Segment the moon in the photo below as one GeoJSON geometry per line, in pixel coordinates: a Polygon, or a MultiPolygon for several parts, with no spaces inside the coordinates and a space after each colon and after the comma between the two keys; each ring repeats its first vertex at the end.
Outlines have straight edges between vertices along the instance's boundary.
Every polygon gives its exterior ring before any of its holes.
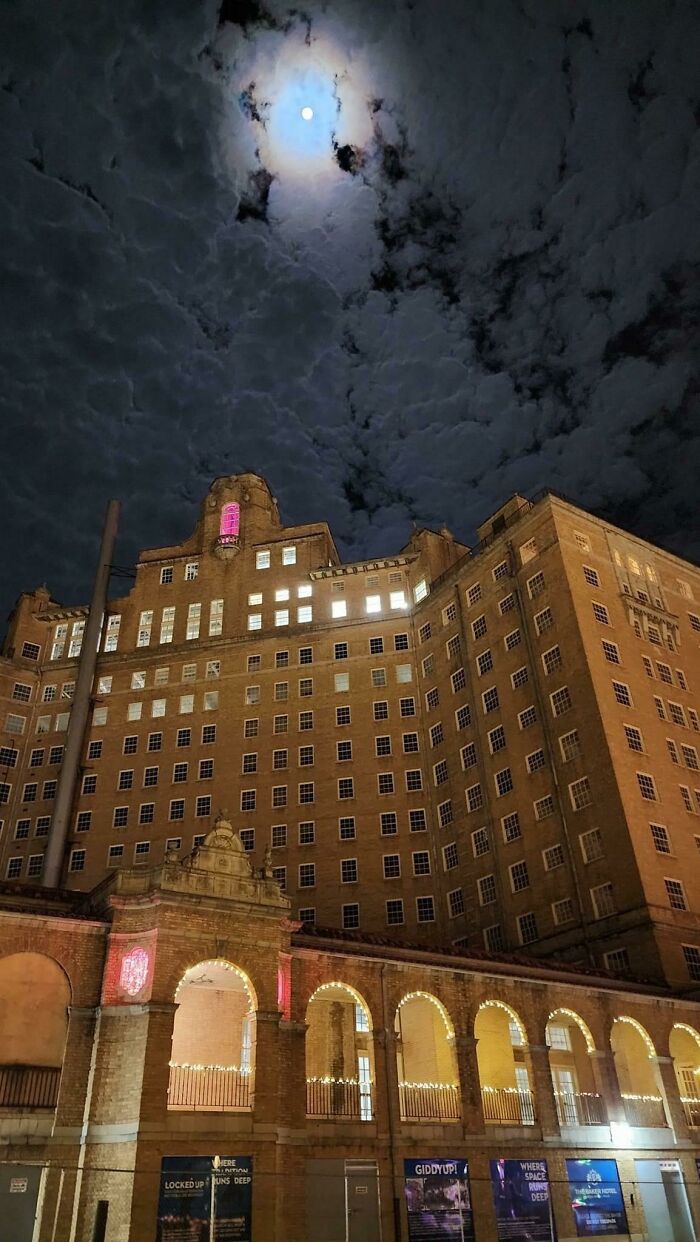
{"type": "Polygon", "coordinates": [[[308,122],[312,120],[314,115],[313,109],[307,105],[301,108],[301,118],[308,122]]]}

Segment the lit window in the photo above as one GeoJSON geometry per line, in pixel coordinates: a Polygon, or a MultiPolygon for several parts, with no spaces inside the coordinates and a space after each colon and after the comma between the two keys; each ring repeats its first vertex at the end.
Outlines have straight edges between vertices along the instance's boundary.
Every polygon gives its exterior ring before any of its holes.
{"type": "Polygon", "coordinates": [[[160,643],[163,644],[171,643],[173,640],[176,609],[174,607],[168,607],[163,609],[162,613],[160,635],[160,643]]]}
{"type": "Polygon", "coordinates": [[[404,609],[407,605],[405,594],[404,590],[390,592],[390,608],[395,610],[398,609],[404,609]]]}
{"type": "Polygon", "coordinates": [[[311,605],[302,605],[297,608],[297,622],[301,624],[311,622],[313,618],[313,610],[311,605]]]}
{"type": "Polygon", "coordinates": [[[223,613],[224,603],[223,599],[211,600],[210,607],[209,630],[209,636],[218,636],[222,634],[223,626],[223,613]]]}
{"type": "Polygon", "coordinates": [[[284,566],[296,564],[297,556],[297,550],[295,546],[288,546],[282,548],[282,563],[284,566]]]}
{"type": "Polygon", "coordinates": [[[366,595],[365,607],[367,615],[381,612],[381,597],[378,595],[366,595]]]}
{"type": "Polygon", "coordinates": [[[269,550],[256,551],[256,569],[260,570],[270,568],[271,554],[269,550]]]}
{"type": "Polygon", "coordinates": [[[161,584],[169,584],[173,582],[173,567],[171,566],[161,568],[160,575],[160,580],[161,584]]]}
{"type": "Polygon", "coordinates": [[[197,579],[198,575],[198,562],[192,562],[186,563],[184,575],[186,581],[193,581],[197,579]]]}
{"type": "Polygon", "coordinates": [[[421,579],[413,589],[414,599],[416,603],[420,602],[427,597],[429,590],[427,582],[425,579],[421,579]]]}
{"type": "Polygon", "coordinates": [[[240,531],[240,505],[236,502],[230,502],[222,506],[220,517],[219,536],[220,542],[224,542],[234,544],[238,542],[240,531]]]}
{"type": "Polygon", "coordinates": [[[347,613],[347,602],[343,599],[336,599],[331,601],[331,614],[333,619],[341,619],[346,617],[347,613]]]}

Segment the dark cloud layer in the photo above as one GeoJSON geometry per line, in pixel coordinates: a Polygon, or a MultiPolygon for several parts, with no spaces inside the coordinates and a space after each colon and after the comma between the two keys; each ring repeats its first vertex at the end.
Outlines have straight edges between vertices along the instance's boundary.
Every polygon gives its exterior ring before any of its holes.
{"type": "Polygon", "coordinates": [[[19,590],[46,579],[60,598],[86,596],[105,498],[115,494],[125,501],[120,557],[187,535],[211,476],[251,468],[268,476],[288,521],[328,517],[347,556],[389,551],[405,541],[412,522],[448,524],[468,541],[477,522],[510,493],[548,485],[687,556],[700,554],[697,520],[700,203],[700,8],[674,0],[338,0],[324,2],[148,0],[17,0],[4,11],[0,58],[4,278],[1,304],[4,608],[19,590]],[[321,157],[291,159],[284,128],[285,76],[321,54],[333,125],[321,157]]]}

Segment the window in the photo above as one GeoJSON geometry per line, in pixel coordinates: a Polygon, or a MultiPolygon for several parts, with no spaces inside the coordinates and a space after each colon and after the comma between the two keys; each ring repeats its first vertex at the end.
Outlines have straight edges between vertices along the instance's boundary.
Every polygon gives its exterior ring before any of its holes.
{"type": "Polygon", "coordinates": [[[538,939],[538,931],[536,917],[534,911],[518,916],[517,921],[518,934],[521,945],[525,945],[533,942],[538,939]]]}
{"type": "Polygon", "coordinates": [[[459,731],[471,725],[471,709],[465,705],[455,711],[455,719],[456,727],[459,731]]]}
{"type": "MultiPolygon", "coordinates": [[[[385,812],[380,815],[380,831],[382,836],[387,835],[394,835],[398,832],[397,821],[397,816],[395,812],[385,812]]],[[[353,821],[353,838],[354,836],[354,819],[353,821]]],[[[342,838],[342,830],[341,832],[341,840],[342,838]]]]}
{"type": "Polygon", "coordinates": [[[549,649],[542,654],[542,661],[545,675],[549,675],[561,668],[563,664],[560,647],[557,645],[549,649]]]}
{"type": "Polygon", "coordinates": [[[687,724],[684,711],[681,705],[668,701],[668,710],[670,718],[673,722],[683,727],[687,727],[687,724]]]}
{"type": "MultiPolygon", "coordinates": [[[[475,641],[484,636],[487,632],[487,623],[485,615],[483,614],[471,622],[472,636],[475,641]]],[[[458,653],[460,649],[460,642],[459,635],[455,635],[454,638],[450,639],[447,645],[448,658],[458,653]],[[455,644],[455,650],[450,649],[450,644],[455,644]]]]}
{"type": "Polygon", "coordinates": [[[313,663],[313,647],[303,647],[298,650],[298,660],[300,665],[307,665],[313,663]]]}
{"type": "Polygon", "coordinates": [[[624,725],[623,728],[628,748],[638,752],[644,752],[644,747],[643,738],[640,730],[634,726],[624,725]]]}
{"type": "MultiPolygon", "coordinates": [[[[301,782],[298,787],[298,796],[299,804],[312,804],[315,800],[315,787],[314,782],[301,782]]],[[[352,793],[345,795],[339,794],[340,797],[345,796],[352,797],[352,793]]],[[[352,787],[352,778],[349,778],[350,784],[352,787]]],[[[345,782],[339,781],[339,786],[345,782]]]]}
{"type": "Polygon", "coordinates": [[[341,908],[342,922],[343,929],[350,930],[359,928],[360,924],[360,910],[359,903],[343,904],[341,908]]]}
{"type": "Polygon", "coordinates": [[[461,668],[451,675],[451,680],[452,694],[457,693],[466,687],[466,675],[464,669],[461,668]]]}
{"type": "Polygon", "coordinates": [[[341,817],[339,820],[339,838],[342,840],[346,840],[355,839],[355,821],[354,817],[341,817]]]}
{"type": "Polygon", "coordinates": [[[477,582],[468,588],[466,592],[466,597],[468,606],[471,607],[482,598],[482,591],[480,583],[477,582]]]}
{"type": "Polygon", "coordinates": [[[97,787],[97,776],[93,774],[83,776],[82,789],[82,795],[95,794],[97,787]]]}
{"type": "Polygon", "coordinates": [[[512,812],[501,819],[502,832],[505,843],[509,843],[522,837],[522,833],[519,816],[519,812],[512,812]]]}
{"type": "Polygon", "coordinates": [[[659,853],[666,854],[671,854],[671,843],[667,828],[663,825],[654,823],[649,823],[650,831],[655,850],[659,853]]]}
{"type": "Polygon", "coordinates": [[[605,658],[607,661],[619,665],[621,662],[618,645],[607,641],[602,641],[602,647],[605,658]]]}
{"type": "Polygon", "coordinates": [[[509,565],[507,561],[504,560],[495,566],[492,572],[493,581],[498,581],[510,575],[509,565]]]}
{"type": "Polygon", "coordinates": [[[490,649],[488,649],[476,658],[476,663],[479,677],[494,669],[493,668],[493,657],[490,649]]]}
{"type": "Polygon", "coordinates": [[[533,802],[533,807],[536,820],[541,821],[555,813],[555,805],[553,795],[548,795],[533,802]]]}
{"type": "Polygon", "coordinates": [[[550,847],[546,848],[542,851],[544,867],[547,872],[557,869],[565,864],[565,859],[563,846],[558,843],[550,847]]]}
{"type": "Polygon", "coordinates": [[[550,700],[553,716],[558,717],[571,710],[573,705],[570,693],[567,686],[564,686],[550,694],[550,700]]]}
{"type": "Polygon", "coordinates": [[[434,785],[438,786],[444,783],[448,780],[448,766],[446,760],[442,760],[433,766],[434,785]]]}
{"type": "MultiPolygon", "coordinates": [[[[441,744],[444,739],[444,732],[442,723],[438,723],[430,728],[430,739],[431,747],[433,748],[441,744]]],[[[416,742],[417,744],[417,735],[412,735],[416,737],[416,742]]],[[[416,744],[416,749],[418,748],[416,744]]]]}
{"type": "Polygon", "coordinates": [[[390,608],[393,610],[403,609],[407,607],[407,602],[404,590],[390,591],[390,608]]]}
{"type": "Polygon", "coordinates": [[[601,624],[608,625],[610,624],[608,609],[603,605],[597,602],[592,602],[592,609],[595,620],[601,624]]]}
{"type": "Polygon", "coordinates": [[[409,826],[409,830],[412,832],[426,831],[427,827],[426,813],[424,809],[413,809],[408,812],[409,826]]]}
{"type": "Polygon", "coordinates": [[[343,859],[340,863],[340,873],[341,883],[356,883],[358,880],[358,866],[357,859],[343,859]]]}
{"type": "Polygon", "coordinates": [[[200,796],[196,797],[195,810],[196,817],[205,817],[211,815],[211,802],[212,800],[210,795],[200,796]]]}
{"type": "Polygon", "coordinates": [[[664,882],[669,902],[670,908],[678,910],[687,910],[688,907],[683,884],[680,880],[665,878],[664,882]]]}
{"type": "Polygon", "coordinates": [[[272,848],[279,848],[286,847],[287,843],[287,825],[273,825],[271,829],[271,842],[272,848]]]}
{"type": "Polygon", "coordinates": [[[375,614],[381,612],[381,596],[372,594],[374,595],[367,595],[365,601],[365,610],[368,615],[375,614]]]}
{"type": "Polygon", "coordinates": [[[402,899],[392,899],[386,901],[386,924],[392,926],[404,924],[404,911],[402,899]]]}
{"type": "MultiPolygon", "coordinates": [[[[314,763],[314,749],[313,745],[307,745],[299,747],[299,766],[312,766],[314,763]]],[[[343,745],[348,745],[351,747],[352,743],[340,743],[343,745]]]]}
{"type": "Polygon", "coordinates": [[[314,888],[316,880],[316,864],[312,862],[299,863],[299,888],[314,888]]]}
{"type": "Polygon", "coordinates": [[[8,713],[6,717],[5,726],[7,733],[15,735],[20,735],[24,733],[26,725],[26,718],[20,715],[12,713],[8,713]]]}
{"type": "MultiPolygon", "coordinates": [[[[415,700],[411,697],[399,699],[400,715],[403,718],[411,717],[415,715],[415,700]]],[[[387,719],[388,717],[388,709],[387,711],[387,719]]]]}
{"type": "Polygon", "coordinates": [[[495,875],[491,874],[481,878],[477,882],[477,887],[479,902],[480,906],[485,906],[489,904],[493,904],[497,899],[496,880],[495,875]]]}
{"type": "Polygon", "coordinates": [[[584,862],[589,863],[600,859],[604,857],[604,853],[602,835],[599,829],[596,828],[584,833],[580,834],[579,841],[584,862]]]}
{"type": "Polygon", "coordinates": [[[185,814],[185,799],[171,799],[169,805],[169,820],[172,822],[184,820],[185,814]]]}
{"type": "Polygon", "coordinates": [[[511,769],[507,767],[499,771],[494,774],[494,780],[496,788],[497,796],[503,796],[513,790],[514,786],[511,769]]]}
{"type": "Polygon", "coordinates": [[[186,639],[190,640],[199,638],[201,617],[201,603],[193,603],[188,606],[186,629],[186,639]]]}
{"type": "Polygon", "coordinates": [[[406,684],[412,682],[412,666],[409,664],[397,664],[395,670],[396,680],[398,684],[406,684]]]}
{"type": "Polygon", "coordinates": [[[500,924],[496,924],[485,928],[483,934],[484,942],[486,949],[490,952],[499,952],[504,950],[505,946],[503,934],[500,924]]]}
{"type": "Polygon", "coordinates": [[[476,766],[478,759],[477,751],[475,743],[469,743],[460,749],[460,758],[463,770],[467,771],[471,768],[476,766]]]}
{"type": "Polygon", "coordinates": [[[391,754],[391,739],[389,735],[375,736],[375,753],[377,757],[385,756],[391,754]]]}
{"type": "Polygon", "coordinates": [[[630,707],[633,706],[632,700],[629,688],[625,683],[621,683],[613,680],[612,685],[615,699],[619,704],[630,707]]]}
{"type": "Polygon", "coordinates": [[[408,770],[405,773],[405,779],[406,791],[411,792],[422,790],[422,773],[420,769],[408,770]]]}
{"type": "Polygon", "coordinates": [[[584,565],[583,568],[583,574],[585,582],[589,585],[596,587],[600,587],[600,581],[598,573],[594,568],[584,565]]]}
{"type": "Polygon", "coordinates": [[[457,608],[455,603],[452,603],[442,610],[442,622],[443,626],[453,623],[457,617],[457,608]]]}
{"type": "Polygon", "coordinates": [[[417,922],[422,923],[431,922],[435,921],[434,900],[432,896],[416,897],[416,904],[417,922]]]}
{"type": "Polygon", "coordinates": [[[682,950],[689,977],[696,981],[700,981],[700,946],[683,945],[682,950]]]}
{"type": "Polygon", "coordinates": [[[548,606],[533,617],[538,636],[540,636],[554,625],[554,620],[551,610],[548,606]]]}
{"type": "Polygon", "coordinates": [[[699,770],[698,755],[696,748],[689,745],[681,745],[681,749],[686,766],[692,770],[699,770]]]}
{"type": "Polygon", "coordinates": [[[480,857],[486,854],[490,851],[490,842],[488,830],[485,826],[475,830],[471,833],[472,847],[472,851],[475,858],[480,857]]]}
{"type": "MultiPolygon", "coordinates": [[[[558,926],[574,920],[574,905],[571,898],[564,898],[552,903],[552,911],[554,923],[558,926]]],[[[568,1030],[566,1034],[568,1038],[568,1030]]]]}
{"type": "Polygon", "coordinates": [[[499,697],[497,688],[494,686],[482,693],[482,701],[484,714],[488,714],[491,712],[499,709],[499,697]]]}
{"type": "Polygon", "coordinates": [[[480,784],[478,783],[465,790],[465,797],[467,808],[470,813],[483,808],[483,792],[480,784]]]}
{"type": "Polygon", "coordinates": [[[445,827],[454,821],[453,803],[449,798],[448,800],[438,805],[438,818],[440,827],[445,827]]]}
{"type": "Polygon", "coordinates": [[[282,565],[284,566],[295,565],[297,558],[297,550],[295,546],[287,546],[282,548],[282,565]]]}
{"type": "Polygon", "coordinates": [[[444,870],[448,871],[458,866],[459,861],[457,843],[453,842],[443,847],[443,862],[444,870]]]}
{"type": "Polygon", "coordinates": [[[527,666],[525,666],[515,671],[511,676],[511,685],[514,690],[519,688],[528,683],[529,677],[527,666]]]}
{"type": "Polygon", "coordinates": [[[373,717],[375,721],[388,719],[388,703],[385,701],[381,701],[373,703],[373,717]]]}
{"type": "Polygon", "coordinates": [[[86,849],[73,849],[70,854],[69,865],[69,872],[74,873],[83,871],[85,867],[86,853],[86,849]]]}
{"type": "Polygon", "coordinates": [[[506,651],[511,651],[521,643],[522,637],[520,629],[515,629],[507,634],[504,638],[504,644],[506,651]]]}
{"type": "Polygon", "coordinates": [[[545,588],[545,580],[543,572],[539,572],[527,581],[527,588],[530,599],[534,598],[543,592],[545,588]]]}
{"type": "Polygon", "coordinates": [[[657,796],[655,782],[653,776],[650,774],[637,772],[637,779],[640,793],[643,799],[648,800],[657,801],[657,796]]]}
{"type": "Polygon", "coordinates": [[[154,822],[155,814],[155,803],[146,803],[141,805],[139,811],[139,824],[142,825],[152,823],[154,822]]]}
{"type": "Polygon", "coordinates": [[[526,765],[528,773],[533,773],[545,767],[546,763],[544,750],[539,749],[526,755],[526,765]]]}
{"type": "Polygon", "coordinates": [[[298,834],[299,846],[315,844],[315,823],[312,821],[304,821],[299,823],[298,828],[298,834]]]}
{"type": "Polygon", "coordinates": [[[592,804],[592,797],[590,786],[589,778],[585,776],[569,785],[569,793],[571,804],[574,810],[578,811],[592,804]]]}
{"type": "Polygon", "coordinates": [[[509,874],[511,889],[513,893],[520,891],[529,887],[529,877],[527,864],[523,859],[509,866],[509,874]]]}
{"type": "Polygon", "coordinates": [[[386,673],[384,668],[376,668],[371,670],[371,682],[373,687],[378,688],[386,685],[386,673]]]}

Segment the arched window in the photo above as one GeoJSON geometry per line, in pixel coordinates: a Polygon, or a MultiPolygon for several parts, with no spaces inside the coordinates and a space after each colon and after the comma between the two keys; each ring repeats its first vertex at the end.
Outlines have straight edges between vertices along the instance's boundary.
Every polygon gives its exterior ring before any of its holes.
{"type": "Polygon", "coordinates": [[[306,1068],[307,1072],[307,1115],[327,1119],[355,1119],[369,1122],[373,1116],[374,1055],[371,1017],[365,1001],[355,989],[345,983],[334,981],[320,985],[310,998],[307,1008],[306,1068]]]}
{"type": "Polygon", "coordinates": [[[71,999],[70,985],[63,971],[56,961],[42,954],[22,952],[0,959],[0,1107],[30,1107],[53,1108],[56,1102],[68,1025],[68,1010],[71,999]]]}
{"type": "Polygon", "coordinates": [[[450,1018],[443,1004],[431,993],[415,992],[404,995],[397,1008],[395,1019],[396,1048],[401,1114],[403,1121],[457,1121],[461,1115],[461,1103],[454,1045],[454,1029],[450,1018]]]}
{"type": "Polygon", "coordinates": [[[559,1121],[562,1126],[595,1125],[606,1125],[606,1115],[603,1102],[596,1088],[591,1054],[595,1053],[595,1045],[589,1028],[577,1012],[561,1006],[549,1015],[546,1030],[546,1041],[549,1052],[549,1061],[559,1121]]]}
{"type": "Polygon", "coordinates": [[[527,1053],[528,1040],[526,1030],[518,1013],[503,1001],[490,999],[481,1003],[475,1019],[474,1032],[477,1043],[477,1059],[485,1120],[489,1123],[502,1124],[533,1125],[536,1119],[527,1053]]]}
{"type": "Polygon", "coordinates": [[[221,512],[219,537],[223,540],[234,543],[238,542],[240,531],[240,505],[236,502],[230,502],[223,506],[221,512]]]}
{"type": "Polygon", "coordinates": [[[655,1048],[647,1031],[636,1019],[620,1014],[613,1022],[610,1039],[618,1081],[624,1105],[627,1122],[630,1126],[645,1127],[657,1127],[667,1125],[660,1081],[658,1077],[655,1048]]]}

